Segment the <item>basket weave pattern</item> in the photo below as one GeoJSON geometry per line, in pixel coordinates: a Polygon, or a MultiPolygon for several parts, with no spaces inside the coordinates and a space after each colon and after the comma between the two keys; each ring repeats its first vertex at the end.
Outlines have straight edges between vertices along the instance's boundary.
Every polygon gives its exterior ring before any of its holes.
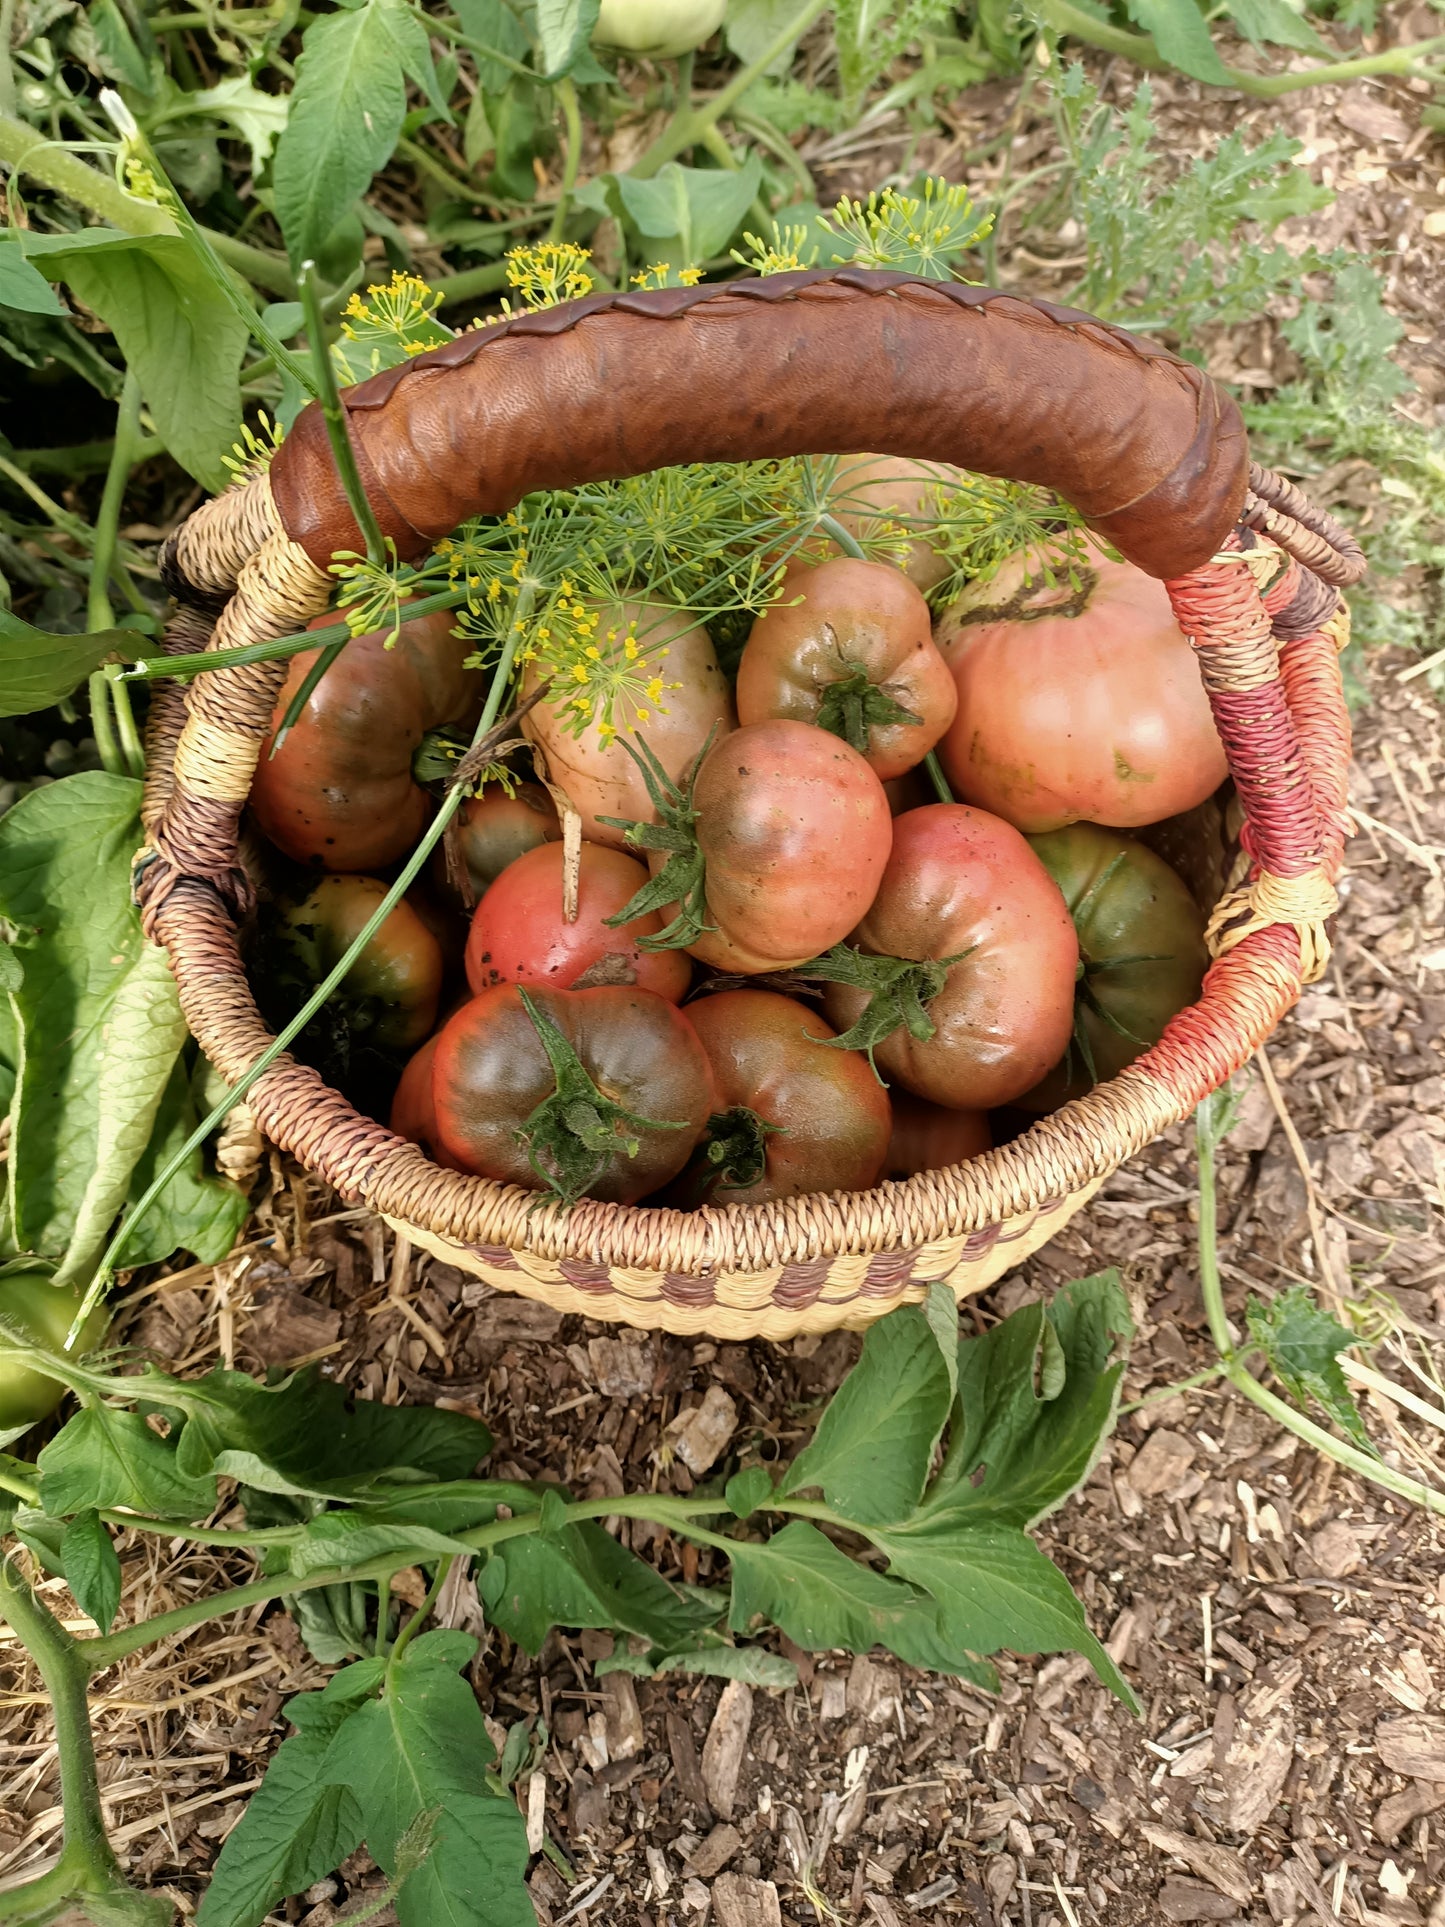
{"type": "MultiPolygon", "coordinates": [[[[360,1115],[314,1071],[282,1055],[247,1098],[264,1133],[351,1200],[368,1203],[417,1245],[478,1276],[568,1310],[681,1332],[778,1337],[872,1319],[944,1279],[961,1294],[983,1288],[1057,1232],[1112,1170],[1221,1084],[1261,1043],[1325,962],[1344,837],[1349,731],[1337,660],[1346,622],[1336,584],[1356,578],[1362,562],[1344,533],[1269,472],[1253,468],[1244,514],[1213,559],[1166,584],[1178,622],[1195,648],[1245,816],[1238,870],[1210,922],[1212,962],[1199,1003],[1173,1020],[1159,1043],[1113,1080],[985,1156],[861,1194],[812,1195],[766,1205],[710,1207],[694,1213],[584,1201],[568,1211],[519,1189],[443,1170],[384,1126],[360,1115]]],[[[247,983],[236,932],[251,891],[239,853],[240,818],[286,664],[262,661],[198,676],[186,692],[161,684],[152,712],[145,821],[150,842],[138,865],[137,893],[149,933],[169,951],[187,1020],[210,1060],[234,1083],[270,1043],[247,983]]],[[[263,642],[293,632],[326,607],[333,581],[286,532],[264,475],[206,504],[174,536],[165,559],[171,584],[189,594],[166,636],[171,652],[263,642]]]]}

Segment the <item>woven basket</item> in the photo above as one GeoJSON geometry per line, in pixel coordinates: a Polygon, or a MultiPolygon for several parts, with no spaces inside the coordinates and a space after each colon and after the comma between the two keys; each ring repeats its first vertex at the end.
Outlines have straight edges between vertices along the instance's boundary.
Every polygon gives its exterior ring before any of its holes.
{"type": "MultiPolygon", "coordinates": [[[[571,1312],[685,1333],[778,1338],[869,1321],[943,1280],[962,1295],[982,1289],[1053,1236],[1126,1158],[1185,1114],[1248,1058],[1325,963],[1344,834],[1349,731],[1337,662],[1347,623],[1339,588],[1359,578],[1364,560],[1346,533],[1276,476],[1249,463],[1238,411],[1196,368],[1091,317],[987,290],[850,270],[585,300],[476,330],[346,393],[348,424],[365,488],[400,554],[415,557],[472,513],[500,513],[529,491],[680,462],[875,448],[1052,486],[1165,587],[1208,689],[1244,818],[1236,870],[1209,923],[1213,961],[1200,998],[1125,1072],[988,1155],[869,1191],[682,1212],[585,1201],[566,1211],[522,1190],[443,1170],[284,1055],[257,1082],[247,1100],[264,1134],[352,1201],[368,1204],[416,1245],[479,1278],[571,1312]]],[[[169,953],[189,1026],[220,1073],[234,1083],[268,1045],[236,943],[250,891],[237,849],[243,808],[286,664],[260,661],[156,688],[138,895],[148,931],[169,953]]],[[[163,566],[179,605],[165,643],[172,653],[258,642],[294,632],[328,605],[332,552],[360,547],[315,406],[302,413],[269,472],[205,504],[169,540],[163,566]]]]}

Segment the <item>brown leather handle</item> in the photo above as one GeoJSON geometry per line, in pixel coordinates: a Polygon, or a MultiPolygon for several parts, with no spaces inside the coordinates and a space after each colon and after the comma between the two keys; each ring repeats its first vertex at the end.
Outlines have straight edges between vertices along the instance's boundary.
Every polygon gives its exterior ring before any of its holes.
{"type": "MultiPolygon", "coordinates": [[[[364,488],[402,559],[414,559],[471,515],[504,513],[531,491],[623,477],[682,462],[874,451],[941,461],[1055,489],[1140,568],[1167,579],[1202,564],[1219,549],[1245,503],[1248,454],[1240,411],[1203,372],[1151,343],[1078,312],[976,286],[852,268],[664,290],[598,295],[476,329],[347,391],[344,398],[364,488]]],[[[286,532],[323,568],[336,552],[364,546],[336,473],[319,408],[314,403],[300,414],[271,468],[273,494],[286,532]]]]}

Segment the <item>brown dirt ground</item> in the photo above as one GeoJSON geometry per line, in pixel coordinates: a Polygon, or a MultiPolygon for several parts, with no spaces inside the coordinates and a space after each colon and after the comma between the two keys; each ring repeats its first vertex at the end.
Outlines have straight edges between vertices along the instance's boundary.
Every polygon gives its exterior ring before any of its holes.
{"type": "MultiPolygon", "coordinates": [[[[759,1927],[831,1917],[885,1927],[957,1920],[983,1927],[1134,1927],[1161,1921],[1445,1927],[1445,1547],[1439,1524],[1334,1469],[1234,1395],[1211,1386],[1161,1398],[1128,1416],[1085,1489],[1044,1536],[1145,1705],[1141,1721],[1124,1714],[1078,1660],[1005,1660],[998,1699],[867,1657],[800,1656],[802,1685],[781,1695],[689,1680],[648,1682],[592,1676],[604,1637],[553,1638],[536,1663],[489,1633],[473,1678],[497,1729],[542,1714],[551,1742],[522,1777],[540,1776],[548,1830],[578,1879],[538,1859],[531,1886],[543,1927],[759,1927]],[[747,1736],[731,1797],[705,1742],[713,1726],[747,1736]]],[[[1365,668],[1353,791],[1360,817],[1333,966],[1270,1043],[1274,1088],[1246,1073],[1241,1119],[1221,1159],[1223,1255],[1232,1311],[1299,1278],[1389,1314],[1374,1370],[1439,1405],[1445,1320],[1445,725],[1409,661],[1380,657],[1365,668]]],[[[852,1336],[739,1347],[617,1332],[487,1292],[393,1244],[364,1213],[337,1210],[273,1159],[246,1247],[224,1265],[156,1280],[133,1301],[128,1337],[189,1368],[221,1357],[252,1365],[318,1355],[374,1397],[452,1400],[483,1412],[497,1436],[495,1470],[563,1478],[579,1495],[687,1481],[659,1448],[666,1423],[719,1381],[737,1402],[739,1438],[796,1442],[857,1351],[852,1336]]],[[[285,1613],[266,1607],[100,1679],[95,1712],[106,1803],[131,1872],[193,1910],[215,1853],[284,1733],[282,1699],[322,1678],[285,1613]]],[[[1418,412],[1440,412],[1445,366],[1436,331],[1445,263],[1425,224],[1445,192],[1409,86],[1366,82],[1247,110],[1165,79],[1160,110],[1185,147],[1230,124],[1288,122],[1341,193],[1315,236],[1393,248],[1389,298],[1410,325],[1418,412]]],[[[1125,1398],[1159,1393],[1209,1363],[1193,1250],[1197,1184],[1189,1131],[1178,1129],[1118,1173],[1067,1231],[975,1308],[986,1320],[1107,1263],[1121,1267],[1140,1323],[1125,1398]]],[[[59,1840],[55,1758],[39,1684],[0,1639],[0,1881],[39,1869],[59,1840]]],[[[127,1551],[124,1614],[161,1611],[217,1583],[217,1561],[175,1544],[127,1551]]],[[[1445,1436],[1380,1387],[1363,1388],[1372,1429],[1390,1462],[1445,1484],[1445,1436]]],[[[360,1855],[283,1917],[324,1927],[378,1876],[360,1855]]],[[[1265,326],[1218,343],[1217,373],[1274,379],[1273,333],[1265,326]]],[[[979,88],[960,98],[956,155],[1008,120],[1011,90],[979,88]]],[[[632,1526],[632,1543],[668,1570],[706,1579],[710,1561],[632,1526]]],[[[465,1588],[450,1601],[450,1623],[470,1622],[465,1588]]],[[[1390,32],[1412,38],[1429,26],[1397,16],[1390,32]]]]}

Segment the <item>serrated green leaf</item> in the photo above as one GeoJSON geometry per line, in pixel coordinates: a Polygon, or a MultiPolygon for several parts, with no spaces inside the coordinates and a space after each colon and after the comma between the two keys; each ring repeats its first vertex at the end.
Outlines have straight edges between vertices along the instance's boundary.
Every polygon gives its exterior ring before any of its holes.
{"type": "Polygon", "coordinates": [[[554,81],[570,72],[579,54],[585,50],[599,13],[600,0],[536,0],[535,17],[542,58],[543,79],[554,81]]]}
{"type": "Polygon", "coordinates": [[[1285,0],[1226,0],[1227,11],[1244,37],[1257,46],[1273,44],[1322,55],[1329,51],[1307,20],[1285,0]]]}
{"type": "MultiPolygon", "coordinates": [[[[249,1199],[233,1182],[207,1169],[203,1150],[198,1147],[166,1184],[123,1247],[122,1260],[127,1269],[163,1260],[179,1249],[190,1252],[202,1263],[217,1263],[230,1253],[249,1211],[249,1199]]],[[[199,1120],[183,1058],[176,1060],[147,1143],[131,1177],[126,1208],[133,1208],[172,1156],[179,1152],[199,1120]]]]}
{"type": "Polygon", "coordinates": [[[755,1465],[742,1469],[727,1481],[724,1493],[727,1504],[738,1518],[745,1519],[770,1499],[774,1491],[772,1475],[765,1466],[755,1465]]]}
{"type": "Polygon", "coordinates": [[[1267,1305],[1251,1295],[1245,1312],[1250,1338],[1263,1350],[1271,1369],[1299,1404],[1307,1407],[1312,1399],[1358,1445],[1377,1458],[1379,1453],[1366,1429],[1339,1362],[1339,1355],[1357,1341],[1354,1336],[1321,1308],[1307,1286],[1291,1286],[1267,1305]]]}
{"type": "Polygon", "coordinates": [[[27,259],[19,245],[0,245],[0,307],[44,316],[63,317],[68,313],[48,281],[27,259]]]}
{"type": "Polygon", "coordinates": [[[477,1585],[490,1618],[527,1651],[537,1653],[553,1626],[605,1628],[636,1634],[667,1652],[692,1644],[697,1630],[719,1619],[726,1602],[675,1588],[592,1521],[567,1526],[553,1538],[538,1533],[506,1542],[484,1565],[477,1585]]]}
{"type": "Polygon", "coordinates": [[[367,1847],[386,1873],[404,1873],[395,1904],[402,1927],[536,1927],[525,1879],[527,1859],[525,1828],[514,1801],[488,1791],[485,1771],[496,1760],[474,1692],[457,1670],[475,1652],[476,1642],[466,1635],[437,1631],[417,1638],[387,1670],[381,1697],[356,1709],[336,1733],[317,1773],[322,1782],[349,1787],[359,1805],[367,1847]],[[399,1850],[423,1815],[436,1813],[429,1851],[420,1866],[408,1873],[398,1867],[399,1850]]]}
{"type": "Polygon", "coordinates": [[[119,1607],[122,1579],[120,1564],[110,1533],[93,1508],[76,1513],[66,1526],[61,1541],[61,1556],[67,1582],[79,1606],[94,1622],[102,1634],[109,1631],[119,1607]]]}
{"type": "Polygon", "coordinates": [[[287,123],[276,145],[273,174],[276,210],[292,261],[297,265],[314,256],[394,151],[406,113],[405,77],[409,76],[434,95],[437,86],[425,27],[401,0],[364,0],[364,4],[315,17],[305,31],[287,123]]]}
{"type": "Polygon", "coordinates": [[[1171,65],[1193,78],[1216,85],[1228,85],[1228,75],[1210,35],[1208,27],[1194,0],[1125,0],[1126,11],[1137,26],[1153,36],[1159,51],[1171,65]]]}
{"type": "Polygon", "coordinates": [[[298,1578],[333,1567],[356,1566],[393,1553],[403,1556],[408,1562],[456,1555],[467,1556],[470,1549],[462,1542],[420,1524],[375,1521],[358,1512],[337,1510],[321,1513],[307,1527],[303,1535],[287,1547],[289,1572],[298,1578]]]}
{"type": "Polygon", "coordinates": [[[177,460],[208,488],[219,491],[231,479],[222,459],[241,431],[239,367],[248,336],[248,327],[217,288],[185,239],[171,234],[130,235],[103,227],[62,234],[25,233],[19,245],[49,278],[65,279],[78,299],[104,319],[137,381],[158,433],[177,460]]]}
{"type": "Polygon", "coordinates": [[[177,1465],[174,1436],[163,1440],[139,1414],[96,1405],[78,1412],[42,1450],[37,1460],[41,1505],[53,1518],[66,1518],[85,1509],[125,1508],[185,1520],[197,1520],[213,1508],[216,1498],[215,1479],[185,1477],[177,1465]]]}
{"type": "MultiPolygon", "coordinates": [[[[519,20],[504,0],[454,0],[453,10],[469,38],[504,55],[511,61],[526,62],[530,43],[519,20]]],[[[509,67],[480,53],[474,53],[480,95],[499,95],[506,90],[512,75],[509,67]]],[[[469,152],[467,156],[469,163],[476,158],[469,152]]]]}
{"type": "Polygon", "coordinates": [[[1049,1305],[1026,1305],[981,1337],[964,1339],[959,1345],[958,1412],[944,1465],[918,1516],[981,1523],[1032,1524],[1065,1500],[1085,1479],[1114,1423],[1123,1364],[1114,1354],[1132,1334],[1132,1322],[1117,1271],[1112,1270],[1064,1287],[1049,1305]]]}
{"type": "Polygon", "coordinates": [[[286,126],[291,98],[286,93],[267,93],[258,88],[248,75],[233,74],[210,88],[184,96],[189,112],[212,115],[229,123],[248,144],[254,166],[259,170],[268,161],[275,143],[286,126]]]}
{"type": "Polygon", "coordinates": [[[593,1671],[599,1678],[617,1670],[641,1677],[657,1678],[673,1672],[739,1679],[754,1686],[781,1691],[797,1685],[798,1675],[796,1664],[757,1645],[734,1646],[720,1640],[683,1651],[658,1656],[654,1654],[615,1653],[594,1663],[593,1671]]]}
{"type": "Polygon", "coordinates": [[[950,1407],[950,1376],[927,1316],[917,1307],[902,1307],[870,1327],[860,1359],[824,1412],[812,1440],[787,1471],[780,1489],[787,1494],[818,1485],[836,1510],[865,1524],[904,1517],[922,1493],[933,1448],[950,1407]]]}
{"type": "Polygon", "coordinates": [[[733,1592],[729,1623],[734,1631],[746,1632],[758,1616],[780,1628],[797,1646],[813,1652],[838,1647],[861,1653],[881,1644],[911,1664],[992,1685],[993,1672],[943,1636],[937,1604],[914,1587],[851,1558],[807,1521],[792,1521],[766,1542],[734,1541],[729,1549],[733,1570],[733,1592]]]}
{"type": "Polygon", "coordinates": [[[949,1285],[936,1281],[930,1285],[922,1310],[938,1345],[948,1377],[950,1402],[957,1391],[959,1334],[959,1309],[957,1297],[949,1285]]]}
{"type": "MultiPolygon", "coordinates": [[[[118,628],[81,634],[52,633],[35,628],[6,611],[0,611],[0,717],[20,716],[48,708],[72,692],[90,673],[109,660],[132,660],[144,651],[144,640],[137,632],[118,628]]],[[[15,253],[13,249],[0,248],[0,301],[4,298],[3,276],[6,261],[15,253]]]]}
{"type": "Polygon", "coordinates": [[[64,1257],[60,1281],[86,1282],[126,1196],[186,1032],[165,954],[144,940],[130,896],[130,863],[139,839],[139,782],[98,772],[73,776],[28,794],[0,820],[0,913],[16,926],[15,946],[25,974],[13,1001],[21,1028],[21,1063],[11,1112],[7,1212],[11,1249],[64,1257]]]}
{"type": "Polygon", "coordinates": [[[383,1668],[376,1662],[372,1674],[358,1679],[359,1667],[337,1675],[324,1691],[294,1698],[283,1710],[299,1729],[277,1749],[261,1785],[250,1799],[241,1820],[226,1838],[197,1913],[197,1927],[256,1927],[285,1897],[300,1892],[335,1869],[360,1845],[363,1834],[361,1810],[348,1787],[320,1782],[316,1774],[334,1736],[358,1704],[379,1682],[383,1668]]]}

